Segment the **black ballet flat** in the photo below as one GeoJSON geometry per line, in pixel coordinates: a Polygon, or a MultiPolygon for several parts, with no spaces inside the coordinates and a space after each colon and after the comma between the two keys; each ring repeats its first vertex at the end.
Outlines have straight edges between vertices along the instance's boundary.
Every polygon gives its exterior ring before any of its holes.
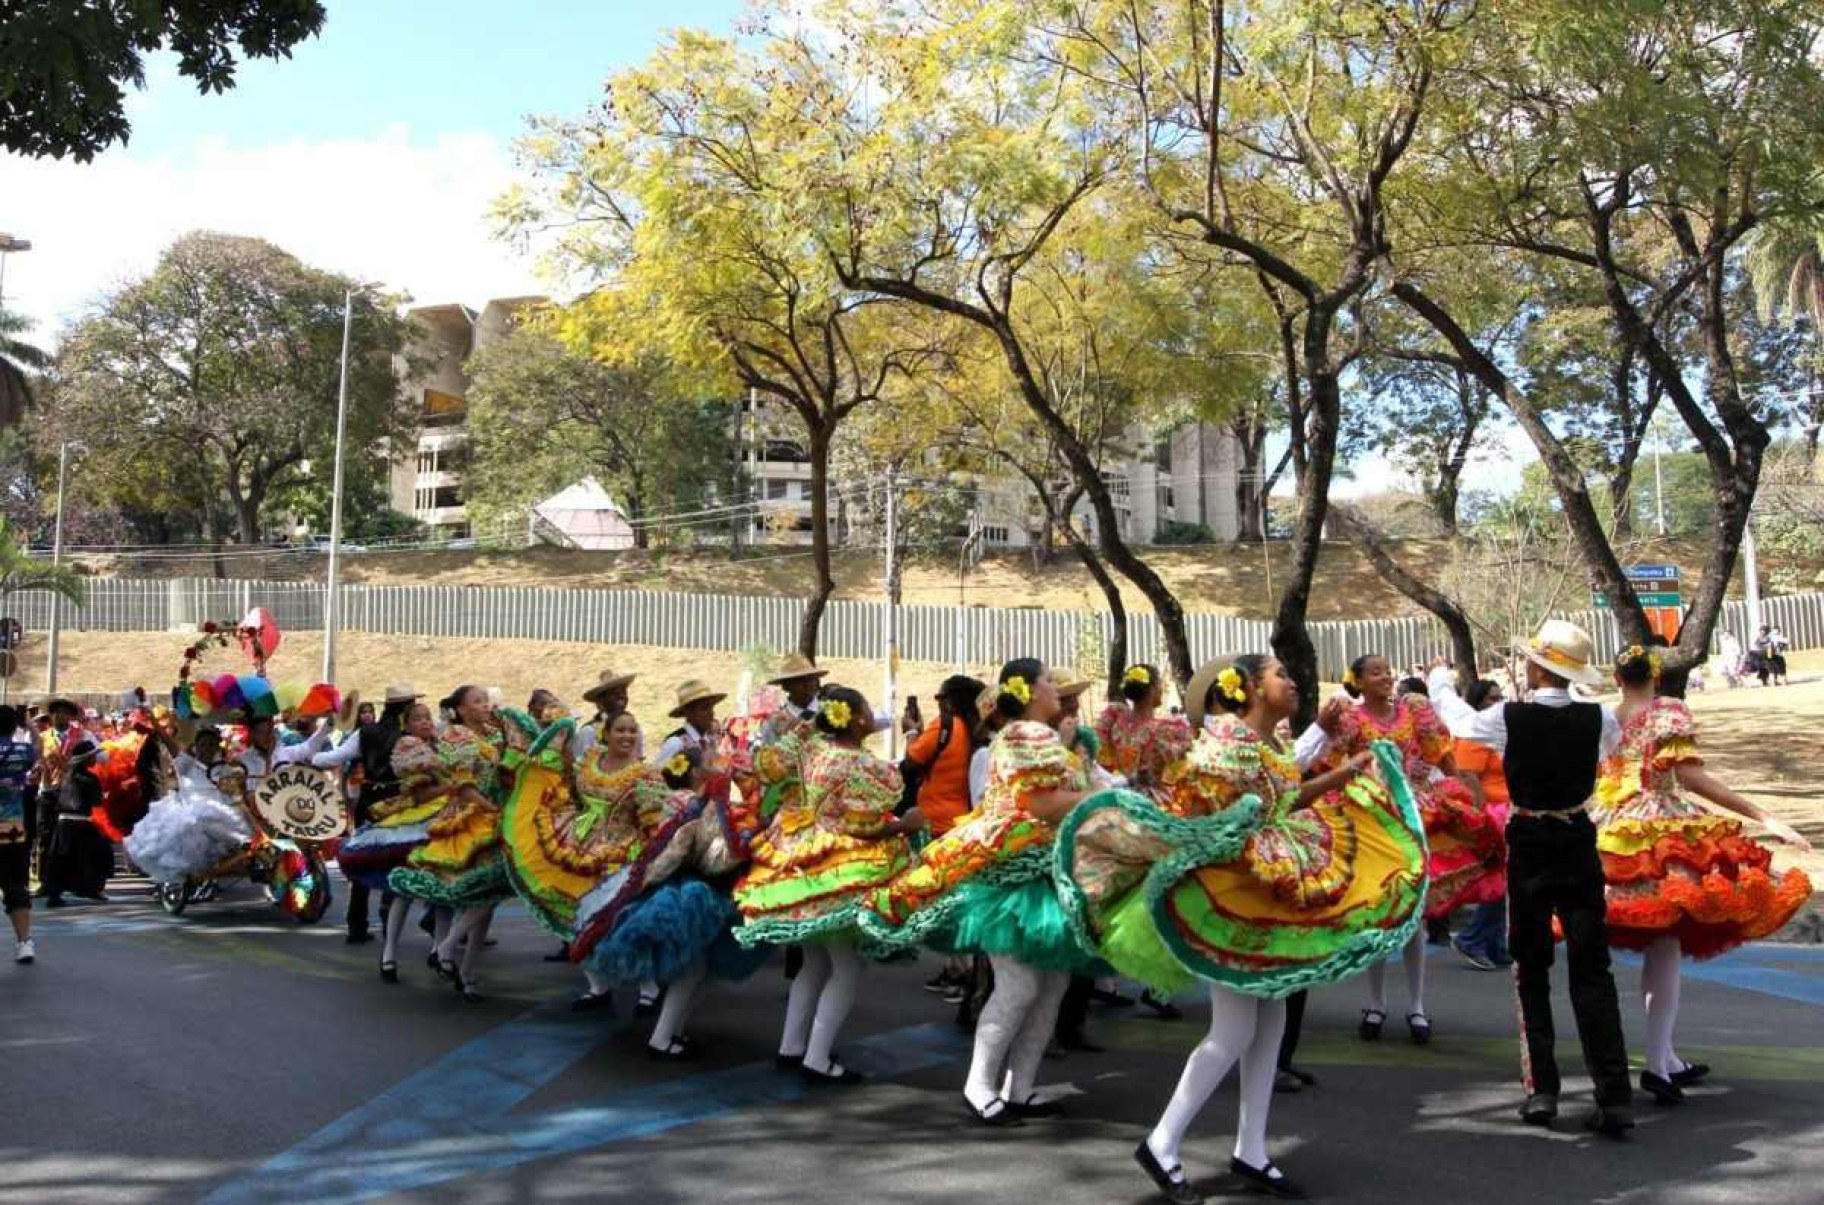
{"type": "Polygon", "coordinates": [[[1690,1063],[1674,1071],[1669,1078],[1672,1083],[1682,1088],[1694,1085],[1703,1081],[1711,1073],[1711,1068],[1708,1064],[1700,1063],[1690,1063]]]}
{"type": "Polygon", "coordinates": [[[1358,1034],[1364,1041],[1379,1041],[1386,1018],[1385,1010],[1366,1008],[1361,1011],[1361,1019],[1358,1025],[1358,1034]]]}
{"type": "Polygon", "coordinates": [[[658,1062],[675,1063],[692,1061],[698,1057],[699,1051],[684,1041],[674,1041],[666,1048],[660,1048],[647,1044],[647,1055],[650,1060],[658,1062]]]}
{"type": "Polygon", "coordinates": [[[379,966],[380,976],[383,982],[390,984],[397,984],[399,979],[397,963],[393,961],[382,961],[379,966]]]}
{"type": "Polygon", "coordinates": [[[1410,1041],[1415,1045],[1429,1045],[1432,1035],[1432,1028],[1430,1020],[1425,1014],[1414,1012],[1407,1015],[1406,1020],[1409,1031],[1410,1041]]]}
{"type": "Polygon", "coordinates": [[[466,1001],[470,1003],[481,1003],[485,999],[479,992],[473,982],[456,979],[456,989],[459,995],[466,1001]]]}
{"type": "Polygon", "coordinates": [[[1270,1161],[1261,1167],[1255,1167],[1237,1158],[1232,1158],[1229,1165],[1230,1173],[1255,1191],[1283,1199],[1305,1200],[1307,1195],[1299,1186],[1290,1180],[1270,1161]]]}
{"type": "Polygon", "coordinates": [[[775,1067],[781,1070],[790,1071],[802,1069],[803,1055],[790,1055],[779,1053],[774,1056],[775,1067]]]}
{"type": "Polygon", "coordinates": [[[1144,1140],[1137,1147],[1134,1153],[1135,1160],[1153,1181],[1162,1196],[1173,1205],[1202,1205],[1205,1199],[1186,1179],[1181,1165],[1168,1169],[1163,1167],[1144,1140]]]}
{"type": "Polygon", "coordinates": [[[1643,1070],[1639,1079],[1640,1088],[1654,1099],[1656,1103],[1667,1106],[1685,1103],[1686,1097],[1681,1087],[1670,1079],[1643,1070]]]}
{"type": "Polygon", "coordinates": [[[818,1071],[806,1064],[801,1063],[799,1068],[800,1074],[807,1082],[819,1086],[855,1086],[866,1082],[867,1076],[848,1068],[843,1068],[836,1073],[818,1071]]]}
{"type": "Polygon", "coordinates": [[[1296,1094],[1304,1089],[1304,1082],[1289,1070],[1281,1069],[1276,1071],[1273,1089],[1274,1093],[1287,1094],[1296,1094]]]}
{"type": "Polygon", "coordinates": [[[1296,1078],[1304,1086],[1309,1087],[1316,1086],[1318,1080],[1314,1073],[1296,1065],[1288,1064],[1280,1069],[1296,1078]]]}
{"type": "Polygon", "coordinates": [[[572,1012],[586,1012],[602,1010],[612,1010],[612,994],[608,992],[597,993],[589,992],[573,999],[570,1007],[572,1012]]]}
{"type": "Polygon", "coordinates": [[[1020,1128],[1025,1122],[1009,1103],[997,1097],[984,1107],[978,1108],[965,1097],[964,1102],[970,1119],[979,1125],[989,1128],[1020,1128]]]}
{"type": "Polygon", "coordinates": [[[1025,1120],[1035,1120],[1064,1117],[1067,1111],[1060,1102],[1053,1100],[1040,1100],[1035,1095],[1022,1102],[1006,1101],[1006,1109],[1016,1117],[1025,1120]]]}

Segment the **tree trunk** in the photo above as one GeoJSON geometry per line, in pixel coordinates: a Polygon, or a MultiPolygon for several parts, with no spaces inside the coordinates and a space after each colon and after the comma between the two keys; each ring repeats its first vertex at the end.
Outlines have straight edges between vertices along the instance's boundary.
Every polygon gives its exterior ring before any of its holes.
{"type": "Polygon", "coordinates": [[[1074,532],[1074,528],[1066,523],[1065,530],[1067,540],[1102,592],[1112,620],[1112,634],[1105,652],[1109,698],[1113,698],[1127,667],[1129,623],[1128,616],[1119,586],[1091,545],[1074,532]]]}
{"type": "Polygon", "coordinates": [[[1451,639],[1454,663],[1461,689],[1466,689],[1479,675],[1473,631],[1467,616],[1460,606],[1447,596],[1406,569],[1387,549],[1378,530],[1360,509],[1344,503],[1332,503],[1332,521],[1362,550],[1381,577],[1412,602],[1428,611],[1443,623],[1451,639]]]}
{"type": "Polygon", "coordinates": [[[1305,460],[1298,482],[1299,515],[1293,534],[1291,568],[1280,598],[1270,640],[1273,651],[1298,685],[1300,702],[1293,728],[1300,730],[1316,718],[1319,689],[1319,665],[1307,625],[1311,589],[1328,514],[1328,495],[1333,476],[1340,425],[1340,391],[1336,373],[1329,369],[1328,341],[1334,312],[1314,307],[1306,313],[1304,356],[1306,399],[1303,415],[1305,460]]]}
{"type": "Polygon", "coordinates": [[[1241,465],[1234,489],[1234,498],[1237,515],[1237,543],[1259,543],[1264,539],[1263,510],[1264,460],[1266,424],[1250,418],[1233,420],[1229,429],[1240,450],[1241,465]]]}
{"type": "Polygon", "coordinates": [[[814,593],[806,602],[799,633],[798,652],[814,661],[816,657],[821,619],[835,588],[833,576],[828,525],[828,478],[832,425],[826,422],[808,426],[811,467],[811,496],[812,550],[815,579],[814,593]]]}

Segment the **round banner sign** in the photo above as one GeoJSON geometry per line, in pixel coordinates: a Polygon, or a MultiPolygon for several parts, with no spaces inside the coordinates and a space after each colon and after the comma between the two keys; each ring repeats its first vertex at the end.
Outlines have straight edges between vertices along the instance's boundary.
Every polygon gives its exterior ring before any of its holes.
{"type": "Polygon", "coordinates": [[[253,808],[263,825],[272,833],[298,841],[320,841],[339,836],[344,832],[346,820],[344,803],[328,774],[306,765],[288,764],[276,768],[264,778],[253,795],[253,808]]]}

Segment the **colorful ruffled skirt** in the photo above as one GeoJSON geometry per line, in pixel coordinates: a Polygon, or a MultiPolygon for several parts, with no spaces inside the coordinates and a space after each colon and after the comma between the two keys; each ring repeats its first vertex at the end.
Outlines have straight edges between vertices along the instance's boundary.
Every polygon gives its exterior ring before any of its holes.
{"type": "Polygon", "coordinates": [[[1430,879],[1426,907],[1426,919],[1446,917],[1460,907],[1488,903],[1503,898],[1506,891],[1506,850],[1504,826],[1499,817],[1478,806],[1467,788],[1456,779],[1446,778],[1412,788],[1424,826],[1429,854],[1426,868],[1430,879]]]}
{"type": "Polygon", "coordinates": [[[712,977],[734,980],[745,978],[769,958],[771,946],[744,947],[734,939],[733,929],[740,916],[728,895],[703,879],[689,874],[664,881],[624,908],[615,923],[580,959],[590,970],[618,986],[673,982],[704,961],[712,977]]]}
{"type": "Polygon", "coordinates": [[[1812,886],[1806,875],[1796,868],[1775,876],[1768,850],[1744,834],[1742,823],[1677,797],[1642,793],[1606,816],[1599,826],[1598,845],[1607,884],[1607,921],[1611,946],[1638,951],[1660,937],[1677,937],[1686,956],[1706,959],[1776,932],[1792,920],[1811,897],[1812,886]]]}
{"type": "Polygon", "coordinates": [[[905,870],[911,859],[909,844],[902,835],[869,840],[833,833],[814,827],[781,840],[769,832],[752,841],[752,863],[734,888],[733,898],[743,920],[734,935],[742,946],[785,945],[832,938],[856,936],[865,898],[905,870]]]}
{"type": "Polygon", "coordinates": [[[345,877],[354,883],[374,889],[388,889],[391,871],[405,866],[412,852],[430,841],[429,822],[445,807],[445,801],[438,799],[416,804],[406,796],[377,803],[370,812],[371,819],[341,844],[336,860],[345,877]]]}
{"type": "Polygon", "coordinates": [[[1426,892],[1426,851],[1422,823],[1392,745],[1374,745],[1384,782],[1364,776],[1312,807],[1284,812],[1249,796],[1214,815],[1190,818],[1169,815],[1143,796],[1124,791],[1098,792],[1074,810],[1059,832],[1054,859],[1067,910],[1080,938],[1119,972],[1168,994],[1201,979],[1247,995],[1276,998],[1350,977],[1406,946],[1420,923],[1426,892]]]}
{"type": "Polygon", "coordinates": [[[480,799],[466,799],[443,807],[427,824],[427,841],[410,851],[403,865],[389,872],[387,885],[398,894],[453,908],[481,907],[496,904],[512,895],[502,846],[500,809],[480,799]]]}
{"type": "Polygon", "coordinates": [[[1060,899],[1052,871],[1052,828],[1032,817],[1019,813],[994,817],[977,814],[926,845],[917,864],[869,896],[859,920],[870,947],[884,953],[927,946],[947,954],[972,953],[1016,959],[1042,971],[1090,974],[1105,970],[1079,940],[1060,899]]]}

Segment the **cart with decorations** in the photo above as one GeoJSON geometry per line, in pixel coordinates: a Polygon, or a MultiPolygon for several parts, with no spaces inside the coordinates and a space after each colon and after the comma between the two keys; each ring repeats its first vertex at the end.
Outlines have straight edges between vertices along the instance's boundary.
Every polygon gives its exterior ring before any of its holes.
{"type": "MultiPolygon", "coordinates": [[[[186,758],[179,769],[176,790],[152,804],[127,837],[128,854],[152,880],[160,906],[172,916],[215,897],[223,884],[241,878],[262,886],[280,912],[305,925],[319,920],[331,905],[331,891],[325,856],[347,828],[345,801],[330,776],[303,763],[279,764],[250,785],[243,767],[229,759],[208,768],[186,758]]],[[[286,716],[322,717],[338,714],[343,702],[333,686],[274,685],[265,675],[266,661],[279,644],[278,630],[263,610],[255,610],[241,625],[204,624],[201,638],[187,650],[172,699],[172,715],[183,728],[205,723],[229,728],[258,719],[286,716]],[[256,674],[193,677],[192,668],[202,653],[237,639],[253,659],[256,674]]]]}

